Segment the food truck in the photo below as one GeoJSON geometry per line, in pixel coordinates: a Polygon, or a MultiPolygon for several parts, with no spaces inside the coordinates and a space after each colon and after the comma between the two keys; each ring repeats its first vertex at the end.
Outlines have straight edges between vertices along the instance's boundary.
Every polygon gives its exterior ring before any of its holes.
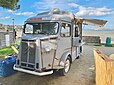
{"type": "Polygon", "coordinates": [[[52,74],[54,71],[55,70],[59,71],[61,75],[65,75],[69,72],[71,65],[75,59],[79,58],[80,55],[82,51],[82,24],[88,24],[100,26],[104,26],[107,21],[103,20],[91,19],[87,19],[76,17],[73,13],[65,11],[62,11],[58,9],[54,9],[49,11],[37,14],[35,17],[32,17],[26,20],[24,26],[21,42],[19,50],[19,54],[15,64],[14,67],[15,70],[23,72],[40,76],[52,74]]]}

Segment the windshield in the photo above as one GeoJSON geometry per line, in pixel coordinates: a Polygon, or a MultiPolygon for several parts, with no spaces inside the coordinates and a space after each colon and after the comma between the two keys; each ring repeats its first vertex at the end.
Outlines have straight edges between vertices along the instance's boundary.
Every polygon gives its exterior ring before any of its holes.
{"type": "Polygon", "coordinates": [[[24,28],[24,33],[27,34],[45,34],[52,35],[57,34],[58,30],[58,23],[56,22],[47,22],[45,23],[27,23],[24,28]]]}

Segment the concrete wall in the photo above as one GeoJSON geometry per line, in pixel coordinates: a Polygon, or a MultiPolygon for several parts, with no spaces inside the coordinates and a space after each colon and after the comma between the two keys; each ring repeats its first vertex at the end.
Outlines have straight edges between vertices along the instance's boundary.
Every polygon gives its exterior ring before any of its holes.
{"type": "Polygon", "coordinates": [[[84,36],[82,37],[83,41],[83,42],[88,43],[100,43],[100,36],[84,36]]]}
{"type": "Polygon", "coordinates": [[[10,45],[14,43],[13,36],[13,32],[5,33],[7,32],[0,32],[0,48],[5,47],[6,47],[6,39],[5,35],[8,34],[9,34],[10,44],[10,45]]]}
{"type": "Polygon", "coordinates": [[[22,37],[22,34],[23,30],[16,30],[17,36],[16,35],[17,38],[22,37]]]}

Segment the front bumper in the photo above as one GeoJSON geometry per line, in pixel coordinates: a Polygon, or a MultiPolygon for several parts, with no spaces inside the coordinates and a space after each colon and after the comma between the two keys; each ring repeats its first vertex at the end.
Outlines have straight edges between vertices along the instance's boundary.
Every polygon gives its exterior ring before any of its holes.
{"type": "Polygon", "coordinates": [[[49,75],[53,73],[53,70],[45,72],[37,72],[24,69],[20,68],[19,68],[14,65],[13,69],[14,67],[14,71],[15,70],[22,72],[28,73],[31,74],[40,76],[49,75]]]}

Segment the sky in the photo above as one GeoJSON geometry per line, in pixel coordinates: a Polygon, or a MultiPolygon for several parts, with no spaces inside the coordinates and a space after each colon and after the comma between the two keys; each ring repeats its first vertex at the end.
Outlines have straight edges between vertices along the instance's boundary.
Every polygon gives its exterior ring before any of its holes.
{"type": "Polygon", "coordinates": [[[54,8],[60,8],[58,9],[69,11],[75,14],[76,16],[84,18],[88,18],[101,19],[106,20],[109,22],[103,27],[106,28],[111,29],[113,28],[114,30],[114,0],[20,0],[19,5],[20,3],[20,7],[21,6],[19,10],[14,11],[0,7],[0,23],[8,25],[12,25],[12,20],[14,17],[14,21],[15,25],[23,25],[25,20],[30,17],[34,16],[39,13],[50,10],[54,8]]]}

